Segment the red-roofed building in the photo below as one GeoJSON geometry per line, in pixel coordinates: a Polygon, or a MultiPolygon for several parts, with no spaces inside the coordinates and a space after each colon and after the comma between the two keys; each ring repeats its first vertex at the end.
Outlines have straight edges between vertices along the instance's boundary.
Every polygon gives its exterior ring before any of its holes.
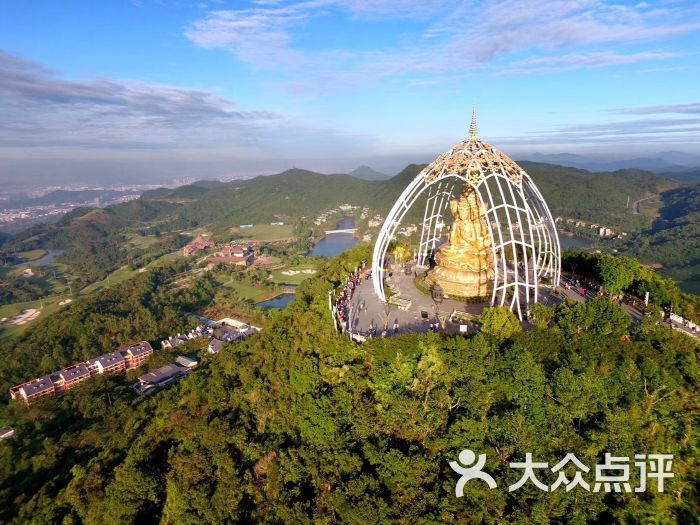
{"type": "Polygon", "coordinates": [[[203,250],[209,248],[216,246],[214,242],[200,235],[183,248],[183,255],[188,256],[203,250]]]}

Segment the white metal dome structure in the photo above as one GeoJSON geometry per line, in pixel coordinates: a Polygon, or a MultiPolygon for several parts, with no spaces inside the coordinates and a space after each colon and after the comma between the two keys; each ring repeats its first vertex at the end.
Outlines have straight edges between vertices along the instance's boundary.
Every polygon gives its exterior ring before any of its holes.
{"type": "Polygon", "coordinates": [[[406,187],[388,214],[375,243],[372,266],[373,289],[381,301],[386,302],[383,283],[387,250],[402,219],[423,193],[427,191],[427,195],[417,261],[418,267],[426,267],[429,253],[439,245],[445,216],[454,190],[459,191],[467,183],[476,190],[484,207],[492,245],[494,276],[490,304],[511,307],[521,320],[528,306],[538,300],[538,289],[542,278],[548,278],[553,286],[558,286],[560,277],[560,247],[554,221],[545,201],[529,175],[510,158],[477,137],[476,111],[473,112],[469,137],[435,159],[406,187]]]}

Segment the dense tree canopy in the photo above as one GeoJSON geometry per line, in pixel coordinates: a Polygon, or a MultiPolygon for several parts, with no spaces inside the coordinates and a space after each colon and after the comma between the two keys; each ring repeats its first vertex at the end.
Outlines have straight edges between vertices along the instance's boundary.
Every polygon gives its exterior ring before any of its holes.
{"type": "Polygon", "coordinates": [[[690,319],[700,323],[700,297],[693,294],[683,293],[673,281],[660,275],[651,268],[644,265],[632,257],[593,253],[583,250],[566,251],[562,263],[563,269],[577,275],[589,278],[599,283],[605,292],[614,296],[627,292],[634,294],[642,300],[649,291],[650,301],[658,308],[672,307],[673,311],[690,319]]]}
{"type": "Polygon", "coordinates": [[[27,334],[18,339],[7,339],[0,341],[0,391],[6,392],[9,387],[72,364],[113,350],[128,343],[144,340],[156,342],[168,335],[183,331],[193,320],[183,315],[189,310],[202,307],[210,302],[215,293],[212,283],[206,278],[197,279],[189,288],[172,289],[171,280],[184,270],[186,263],[180,260],[144,273],[97,294],[78,300],[62,309],[59,313],[38,320],[27,334]]]}
{"type": "MultiPolygon", "coordinates": [[[[633,329],[623,311],[605,299],[561,306],[538,313],[553,323],[530,331],[498,330],[472,336],[406,335],[356,344],[334,332],[327,306],[327,290],[342,283],[346,274],[369,256],[368,249],[358,249],[328,263],[318,277],[301,284],[295,302],[273,317],[263,333],[245,342],[226,346],[218,356],[177,384],[146,399],[115,389],[108,404],[103,385],[96,383],[30,409],[11,406],[3,419],[17,426],[18,438],[0,444],[0,520],[18,523],[84,523],[88,524],[165,523],[493,523],[692,523],[698,511],[698,440],[695,426],[700,378],[696,344],[685,336],[646,323],[633,329]],[[507,463],[522,460],[527,452],[553,466],[569,451],[591,467],[607,452],[631,458],[636,453],[672,453],[675,477],[666,481],[666,492],[606,494],[578,490],[544,493],[529,484],[512,493],[506,489],[520,478],[507,463]],[[499,485],[494,491],[477,481],[466,483],[463,498],[455,498],[456,476],[448,466],[465,447],[488,456],[486,469],[499,485]]],[[[540,475],[550,485],[555,475],[540,475]]]]}

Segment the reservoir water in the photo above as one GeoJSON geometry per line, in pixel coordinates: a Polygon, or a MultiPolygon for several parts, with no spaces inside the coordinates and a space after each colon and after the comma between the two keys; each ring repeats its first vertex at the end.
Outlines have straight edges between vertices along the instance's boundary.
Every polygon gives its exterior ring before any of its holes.
{"type": "MultiPolygon", "coordinates": [[[[357,244],[357,240],[353,233],[333,233],[327,235],[316,244],[310,254],[314,256],[320,256],[328,258],[334,257],[357,244]]],[[[355,228],[355,219],[351,217],[346,217],[341,220],[335,229],[351,229],[355,228]]]]}
{"type": "Polygon", "coordinates": [[[286,307],[295,297],[295,293],[284,293],[271,299],[256,304],[264,309],[277,309],[286,307]]]}
{"type": "Polygon", "coordinates": [[[583,248],[592,248],[592,242],[585,238],[577,236],[572,236],[566,235],[561,232],[558,232],[560,245],[562,249],[583,248]]]}

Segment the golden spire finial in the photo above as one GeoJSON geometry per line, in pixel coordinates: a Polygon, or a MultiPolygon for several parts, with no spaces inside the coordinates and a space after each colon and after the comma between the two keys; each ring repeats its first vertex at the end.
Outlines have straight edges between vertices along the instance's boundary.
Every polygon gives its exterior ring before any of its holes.
{"type": "Polygon", "coordinates": [[[472,115],[470,129],[470,138],[477,138],[477,130],[478,132],[477,123],[477,114],[476,107],[474,104],[472,115]]]}

